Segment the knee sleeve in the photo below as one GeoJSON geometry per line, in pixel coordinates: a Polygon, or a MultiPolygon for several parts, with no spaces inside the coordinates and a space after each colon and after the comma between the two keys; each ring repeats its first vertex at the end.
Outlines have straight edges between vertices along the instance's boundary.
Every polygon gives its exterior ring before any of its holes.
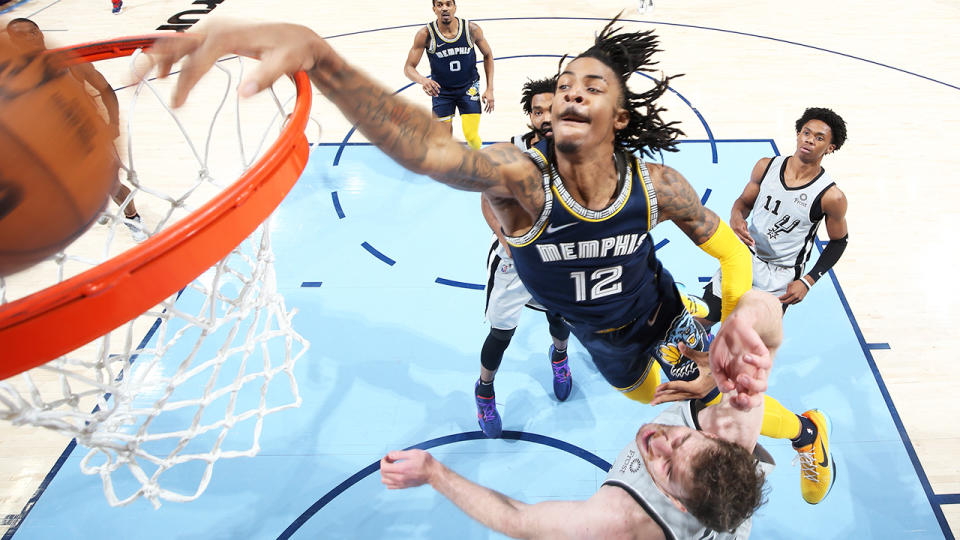
{"type": "Polygon", "coordinates": [[[516,329],[504,330],[491,328],[481,350],[481,363],[484,368],[491,371],[497,371],[502,361],[503,355],[510,342],[516,329]]]}
{"type": "Polygon", "coordinates": [[[465,139],[468,145],[474,149],[480,149],[482,146],[482,141],[479,135],[480,114],[465,114],[461,116],[462,129],[465,139]]]}
{"type": "Polygon", "coordinates": [[[554,314],[548,313],[546,315],[548,322],[550,335],[554,338],[563,341],[568,340],[570,334],[569,330],[560,317],[554,314]]]}

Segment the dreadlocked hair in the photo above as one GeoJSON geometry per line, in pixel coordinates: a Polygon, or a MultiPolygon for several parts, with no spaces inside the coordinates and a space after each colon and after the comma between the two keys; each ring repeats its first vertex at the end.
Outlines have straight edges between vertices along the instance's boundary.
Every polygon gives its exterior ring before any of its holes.
{"type": "Polygon", "coordinates": [[[532,101],[534,96],[544,93],[548,93],[552,94],[556,91],[557,76],[535,80],[529,80],[522,86],[522,93],[521,104],[523,108],[523,112],[528,115],[532,113],[532,101]]]}
{"type": "Polygon", "coordinates": [[[672,79],[683,75],[665,76],[658,80],[651,77],[655,83],[652,88],[642,93],[632,92],[627,85],[628,78],[636,71],[651,72],[657,63],[650,60],[654,53],[662,51],[658,47],[658,38],[652,31],[621,33],[622,27],[615,27],[622,12],[609,22],[596,37],[594,45],[582,53],[576,58],[594,58],[603,63],[618,75],[622,99],[620,105],[629,112],[630,118],[628,125],[615,133],[615,145],[652,157],[655,152],[665,151],[676,152],[676,138],[685,133],[675,126],[677,121],[667,123],[659,115],[667,109],[657,106],[656,100],[666,92],[672,79]]]}

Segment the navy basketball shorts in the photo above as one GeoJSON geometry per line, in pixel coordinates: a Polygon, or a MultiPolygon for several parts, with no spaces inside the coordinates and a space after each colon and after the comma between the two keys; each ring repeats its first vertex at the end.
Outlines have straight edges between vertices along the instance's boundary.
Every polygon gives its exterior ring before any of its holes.
{"type": "MultiPolygon", "coordinates": [[[[665,299],[656,312],[647,320],[637,320],[617,330],[602,333],[572,331],[591,356],[599,371],[612,386],[621,389],[633,387],[646,378],[648,371],[660,365],[669,380],[693,380],[699,376],[699,370],[694,362],[680,354],[677,344],[683,340],[691,349],[703,351],[707,349],[706,333],[687,311],[676,294],[673,298],[665,299]]],[[[706,397],[707,401],[716,395],[715,390],[706,397]]]]}
{"type": "Polygon", "coordinates": [[[468,114],[481,114],[481,105],[479,87],[479,78],[471,84],[463,87],[449,89],[441,87],[438,97],[432,97],[432,110],[434,115],[441,121],[449,121],[458,109],[461,115],[468,114]]]}

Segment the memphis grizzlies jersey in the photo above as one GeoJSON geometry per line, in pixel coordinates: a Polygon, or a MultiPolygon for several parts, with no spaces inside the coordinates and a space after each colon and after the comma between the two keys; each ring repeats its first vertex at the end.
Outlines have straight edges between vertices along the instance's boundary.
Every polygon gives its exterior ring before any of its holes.
{"type": "Polygon", "coordinates": [[[794,188],[787,187],[783,179],[788,157],[778,156],[770,161],[760,183],[760,189],[750,216],[749,233],[755,242],[754,251],[761,260],[778,266],[803,268],[810,256],[817,229],[824,216],[821,205],[821,199],[826,190],[835,184],[822,168],[819,175],[805,185],[794,188]]]}
{"type": "Polygon", "coordinates": [[[479,79],[476,63],[476,54],[474,44],[470,35],[468,20],[458,18],[459,26],[458,34],[451,40],[447,40],[440,31],[435,20],[427,24],[428,34],[428,46],[427,50],[432,79],[438,83],[442,88],[459,88],[469,86],[479,79]]]}
{"type": "Polygon", "coordinates": [[[559,313],[568,323],[588,332],[618,328],[641,318],[648,320],[673,288],[673,279],[656,258],[654,246],[648,231],[658,222],[658,208],[652,184],[643,162],[631,155],[618,155],[618,170],[621,175],[619,190],[613,202],[603,210],[590,210],[580,205],[567,191],[553,164],[548,159],[548,140],[538,142],[527,153],[542,171],[545,197],[544,208],[530,231],[519,237],[507,237],[519,276],[535,300],[552,312],[559,313]]]}
{"type": "MultiPolygon", "coordinates": [[[[668,540],[742,540],[748,538],[752,527],[751,519],[747,519],[732,532],[719,532],[706,528],[690,513],[679,510],[663,492],[655,484],[647,469],[634,438],[621,452],[609,471],[603,485],[617,486],[627,491],[646,512],[660,526],[668,540]]],[[[694,402],[688,400],[671,406],[656,417],[651,422],[668,425],[678,425],[699,429],[693,408],[694,402]]],[[[773,463],[767,452],[758,444],[755,454],[763,457],[756,466],[767,474],[773,470],[773,463]]]]}

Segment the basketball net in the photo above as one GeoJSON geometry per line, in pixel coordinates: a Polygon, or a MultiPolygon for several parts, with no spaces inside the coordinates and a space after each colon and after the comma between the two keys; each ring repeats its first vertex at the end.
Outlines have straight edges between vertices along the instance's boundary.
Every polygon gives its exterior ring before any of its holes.
{"type": "MultiPolygon", "coordinates": [[[[309,345],[292,327],[293,310],[287,310],[277,288],[270,234],[277,220],[269,217],[228,254],[190,282],[162,293],[168,297],[116,328],[104,327],[102,337],[51,361],[0,382],[0,417],[16,425],[42,426],[76,439],[88,451],[79,464],[84,474],[99,475],[109,504],[126,505],[142,496],[158,508],[162,501],[191,501],[207,489],[217,459],[257,455],[264,417],[302,403],[293,370],[309,345]]],[[[235,89],[250,59],[221,59],[216,69],[201,81],[187,106],[175,113],[164,104],[174,81],[142,81],[117,93],[126,123],[126,148],[120,148],[122,180],[132,191],[120,205],[109,203],[99,223],[62,252],[30,270],[0,280],[0,313],[20,298],[30,298],[40,287],[31,284],[40,276],[48,276],[42,287],[64,282],[119,256],[135,260],[163,238],[163,232],[184,218],[205,212],[233,181],[276,151],[266,143],[283,129],[298,129],[302,160],[297,175],[306,161],[305,119],[294,126],[288,114],[295,100],[309,102],[309,83],[304,97],[301,78],[299,98],[291,81],[278,81],[276,88],[248,100],[238,100],[235,89]],[[125,218],[129,205],[135,204],[143,222],[125,218]],[[141,233],[151,237],[139,246],[133,238],[141,233]]],[[[107,59],[122,53],[105,52],[94,66],[111,81],[133,80],[128,73],[141,57],[107,59]]],[[[50,325],[45,330],[51,337],[67,329],[50,325]]],[[[155,284],[145,281],[136,285],[146,291],[155,284]]]]}

